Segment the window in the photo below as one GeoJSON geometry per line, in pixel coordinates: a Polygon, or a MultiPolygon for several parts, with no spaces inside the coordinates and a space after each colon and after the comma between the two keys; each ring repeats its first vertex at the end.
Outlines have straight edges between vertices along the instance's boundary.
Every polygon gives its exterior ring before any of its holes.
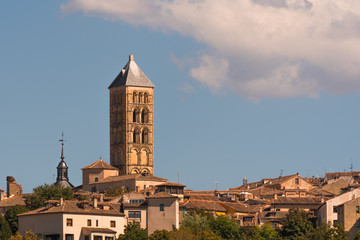
{"type": "Polygon", "coordinates": [[[139,211],[129,211],[129,218],[137,218],[141,219],[141,212],[139,211]]]}
{"type": "Polygon", "coordinates": [[[74,235],[72,234],[66,234],[65,236],[65,240],[74,240],[74,235]]]}
{"type": "Polygon", "coordinates": [[[96,227],[98,227],[98,220],[96,220],[96,227]]]}
{"type": "Polygon", "coordinates": [[[146,93],[144,93],[144,103],[148,103],[148,94],[146,93]]]}
{"type": "Polygon", "coordinates": [[[83,240],[90,240],[90,237],[89,236],[85,236],[85,239],[83,240]]]}
{"type": "Polygon", "coordinates": [[[133,103],[136,103],[137,101],[137,94],[135,91],[133,94],[133,103]]]}
{"type": "Polygon", "coordinates": [[[253,218],[251,217],[244,217],[243,220],[244,224],[246,222],[252,222],[253,220],[253,218]]]}
{"type": "Polygon", "coordinates": [[[98,177],[95,177],[95,182],[98,182],[99,178],[98,180],[98,177]]]}
{"type": "Polygon", "coordinates": [[[95,240],[102,240],[102,236],[96,236],[95,234],[94,239],[95,240]]]}
{"type": "Polygon", "coordinates": [[[145,109],[143,109],[141,113],[141,123],[148,123],[148,111],[145,109]]]}
{"type": "Polygon", "coordinates": [[[148,130],[146,129],[144,129],[142,133],[142,143],[148,143],[148,130]]]}
{"type": "Polygon", "coordinates": [[[133,122],[139,122],[139,110],[137,109],[136,108],[133,112],[133,122]]]}
{"type": "Polygon", "coordinates": [[[164,211],[164,204],[160,204],[160,211],[164,211]]]}
{"type": "Polygon", "coordinates": [[[105,240],[113,240],[113,237],[105,236],[105,240]]]}
{"type": "Polygon", "coordinates": [[[299,178],[295,178],[295,184],[299,184],[299,178]]]}
{"type": "Polygon", "coordinates": [[[87,221],[87,226],[91,226],[91,220],[89,218],[87,221]]]}
{"type": "Polygon", "coordinates": [[[142,199],[133,199],[129,200],[129,203],[144,203],[144,200],[142,199]]]}
{"type": "Polygon", "coordinates": [[[66,225],[69,226],[73,226],[73,220],[69,218],[66,220],[66,225]]]}
{"type": "Polygon", "coordinates": [[[140,143],[140,133],[138,129],[135,129],[133,133],[133,142],[136,143],[140,143]]]}
{"type": "Polygon", "coordinates": [[[360,213],[360,209],[359,206],[356,206],[356,213],[360,213]]]}
{"type": "Polygon", "coordinates": [[[110,227],[114,227],[112,228],[116,227],[116,222],[114,221],[110,221],[110,227]]]}
{"type": "Polygon", "coordinates": [[[333,226],[335,226],[338,222],[338,220],[333,220],[333,226]]]}
{"type": "Polygon", "coordinates": [[[338,210],[337,206],[333,206],[333,213],[337,213],[338,211],[338,210]]]}
{"type": "Polygon", "coordinates": [[[276,211],[280,211],[280,209],[276,209],[276,211]]]}

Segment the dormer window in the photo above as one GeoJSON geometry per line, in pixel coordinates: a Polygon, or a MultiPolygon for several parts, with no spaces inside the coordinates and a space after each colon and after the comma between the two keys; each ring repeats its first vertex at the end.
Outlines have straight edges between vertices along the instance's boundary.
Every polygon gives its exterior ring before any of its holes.
{"type": "Polygon", "coordinates": [[[99,178],[98,180],[98,177],[95,177],[95,182],[98,182],[99,178]]]}

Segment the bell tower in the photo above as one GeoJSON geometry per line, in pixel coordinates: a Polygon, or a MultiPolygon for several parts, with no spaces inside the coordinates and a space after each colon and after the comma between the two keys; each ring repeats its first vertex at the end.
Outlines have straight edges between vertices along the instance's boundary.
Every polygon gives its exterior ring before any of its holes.
{"type": "Polygon", "coordinates": [[[118,168],[120,175],[144,173],[154,175],[153,149],[153,91],[154,85],[141,70],[134,61],[134,55],[129,55],[129,61],[114,80],[109,87],[110,95],[110,164],[118,168]]]}

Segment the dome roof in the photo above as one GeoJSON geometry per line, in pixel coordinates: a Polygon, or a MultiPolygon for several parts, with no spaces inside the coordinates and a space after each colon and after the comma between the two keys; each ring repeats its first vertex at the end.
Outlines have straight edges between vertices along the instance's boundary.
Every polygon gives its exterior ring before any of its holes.
{"type": "Polygon", "coordinates": [[[67,165],[64,160],[61,160],[60,163],[59,163],[57,168],[68,168],[67,165]]]}

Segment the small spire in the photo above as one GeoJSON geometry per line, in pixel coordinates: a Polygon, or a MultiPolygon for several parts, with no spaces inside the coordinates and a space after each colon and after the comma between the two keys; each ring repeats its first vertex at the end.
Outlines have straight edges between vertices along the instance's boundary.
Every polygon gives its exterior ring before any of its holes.
{"type": "Polygon", "coordinates": [[[64,141],[64,132],[62,132],[62,138],[58,141],[61,142],[62,147],[61,154],[61,159],[64,160],[64,153],[63,148],[65,139],[64,141]]]}

